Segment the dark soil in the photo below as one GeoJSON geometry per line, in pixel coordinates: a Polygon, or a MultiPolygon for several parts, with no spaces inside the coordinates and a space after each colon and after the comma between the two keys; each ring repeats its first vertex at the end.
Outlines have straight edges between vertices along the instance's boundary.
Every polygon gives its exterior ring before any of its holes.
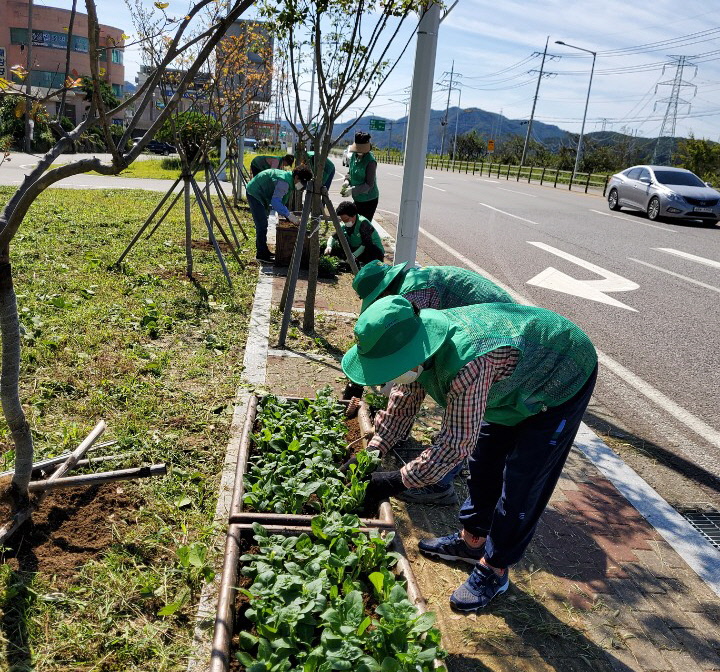
{"type": "Polygon", "coordinates": [[[127,519],[129,512],[134,511],[135,505],[118,483],[88,488],[65,489],[50,493],[44,500],[29,522],[23,525],[8,541],[7,549],[0,559],[17,571],[40,572],[63,579],[70,579],[79,567],[100,556],[113,542],[112,527],[127,519]]]}
{"type": "MultiPolygon", "coordinates": [[[[198,249],[203,250],[214,251],[214,248],[211,242],[207,240],[203,240],[193,239],[191,242],[192,249],[198,249]]],[[[225,253],[230,252],[230,246],[223,240],[218,236],[217,241],[221,252],[225,253]]],[[[182,247],[186,246],[185,245],[185,240],[178,244],[182,247]]]]}

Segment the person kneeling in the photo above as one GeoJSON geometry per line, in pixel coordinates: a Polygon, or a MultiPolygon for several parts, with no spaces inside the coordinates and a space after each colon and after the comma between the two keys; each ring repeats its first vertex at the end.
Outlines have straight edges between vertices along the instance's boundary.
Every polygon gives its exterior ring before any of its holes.
{"type": "MultiPolygon", "coordinates": [[[[383,261],[385,253],[380,237],[370,221],[358,214],[356,205],[350,201],[342,201],[335,211],[342,222],[341,227],[348,241],[352,253],[359,267],[373,260],[383,261]]],[[[336,235],[332,235],[326,243],[325,254],[344,258],[344,251],[336,235]]]]}

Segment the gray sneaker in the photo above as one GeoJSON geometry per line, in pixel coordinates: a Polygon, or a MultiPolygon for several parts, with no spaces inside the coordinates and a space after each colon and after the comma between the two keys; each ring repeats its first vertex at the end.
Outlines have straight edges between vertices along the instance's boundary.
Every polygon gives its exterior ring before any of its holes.
{"type": "Polygon", "coordinates": [[[474,565],[483,557],[484,551],[484,544],[477,548],[473,548],[467,545],[458,532],[446,536],[419,541],[418,546],[420,551],[425,555],[451,561],[462,561],[474,565]]]}
{"type": "Polygon", "coordinates": [[[432,485],[419,488],[415,488],[407,490],[397,495],[397,498],[408,503],[421,504],[431,504],[441,506],[457,505],[458,501],[454,486],[451,483],[445,486],[432,485]]]}

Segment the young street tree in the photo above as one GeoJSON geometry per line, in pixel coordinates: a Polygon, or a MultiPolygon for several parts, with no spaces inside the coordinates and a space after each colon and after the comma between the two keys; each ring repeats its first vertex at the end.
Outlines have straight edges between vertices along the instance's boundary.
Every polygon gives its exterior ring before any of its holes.
{"type": "MultiPolygon", "coordinates": [[[[95,0],[85,0],[88,23],[89,58],[87,75],[92,85],[92,92],[84,119],[71,130],[66,130],[57,117],[49,121],[57,141],[25,178],[0,213],[0,329],[2,337],[2,372],[0,380],[0,398],[4,415],[15,447],[16,467],[11,489],[17,507],[26,504],[33,459],[33,444],[30,427],[25,417],[19,395],[20,349],[20,327],[10,261],[10,243],[22,224],[28,209],[43,191],[66,177],[92,171],[107,175],[116,175],[133,162],[163,123],[173,114],[184,94],[231,25],[253,4],[252,0],[231,0],[220,6],[213,0],[200,0],[192,3],[177,19],[167,14],[168,2],[154,2],[159,14],[153,24],[153,34],[138,35],[137,40],[145,45],[161,39],[165,42],[164,55],[154,71],[136,93],[110,110],[102,96],[105,71],[100,62],[100,53],[109,46],[128,47],[128,40],[122,45],[107,45],[100,35],[100,23],[95,0]],[[180,78],[172,95],[141,141],[128,150],[128,142],[145,109],[153,103],[153,94],[166,70],[192,50],[194,58],[180,78]],[[62,166],[51,168],[53,162],[89,129],[99,129],[111,156],[108,162],[95,158],[72,160],[62,166]],[[111,116],[133,110],[120,140],[113,137],[111,116]]],[[[45,105],[51,97],[82,85],[80,78],[66,69],[63,88],[35,97],[20,84],[0,79],[0,96],[14,96],[22,113],[29,108],[31,114],[44,114],[45,105]]],[[[24,80],[29,73],[19,66],[10,68],[18,80],[24,80]]],[[[29,515],[30,507],[23,507],[23,515],[29,515]]]]}
{"type": "MultiPolygon", "coordinates": [[[[369,108],[378,90],[392,71],[414,35],[411,29],[416,26],[423,4],[416,0],[321,0],[265,0],[260,12],[278,39],[276,72],[280,72],[282,104],[285,116],[297,135],[305,140],[314,151],[315,178],[312,217],[319,218],[322,211],[320,195],[323,167],[332,147],[354,126],[355,122],[337,132],[335,122],[364,95],[368,97],[363,113],[369,108]],[[306,110],[302,104],[301,86],[315,78],[318,103],[317,111],[306,110]]],[[[308,283],[303,326],[306,331],[314,330],[314,312],[319,256],[319,231],[316,225],[310,243],[308,283]]]]}

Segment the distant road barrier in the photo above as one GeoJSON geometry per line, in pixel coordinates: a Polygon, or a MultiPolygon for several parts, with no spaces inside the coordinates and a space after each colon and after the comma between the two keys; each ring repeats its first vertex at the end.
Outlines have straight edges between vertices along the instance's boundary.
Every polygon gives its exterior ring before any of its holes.
{"type": "MultiPolygon", "coordinates": [[[[574,180],[572,172],[546,167],[494,163],[487,161],[454,161],[448,158],[441,158],[434,156],[428,156],[425,163],[426,168],[477,175],[484,175],[498,179],[533,182],[543,183],[552,183],[554,188],[567,186],[568,190],[573,190],[573,187],[583,189],[586,194],[589,189],[602,190],[602,196],[606,194],[609,179],[610,175],[587,173],[576,173],[574,180]]],[[[377,150],[372,153],[379,162],[401,165],[404,163],[402,155],[377,150]]]]}

